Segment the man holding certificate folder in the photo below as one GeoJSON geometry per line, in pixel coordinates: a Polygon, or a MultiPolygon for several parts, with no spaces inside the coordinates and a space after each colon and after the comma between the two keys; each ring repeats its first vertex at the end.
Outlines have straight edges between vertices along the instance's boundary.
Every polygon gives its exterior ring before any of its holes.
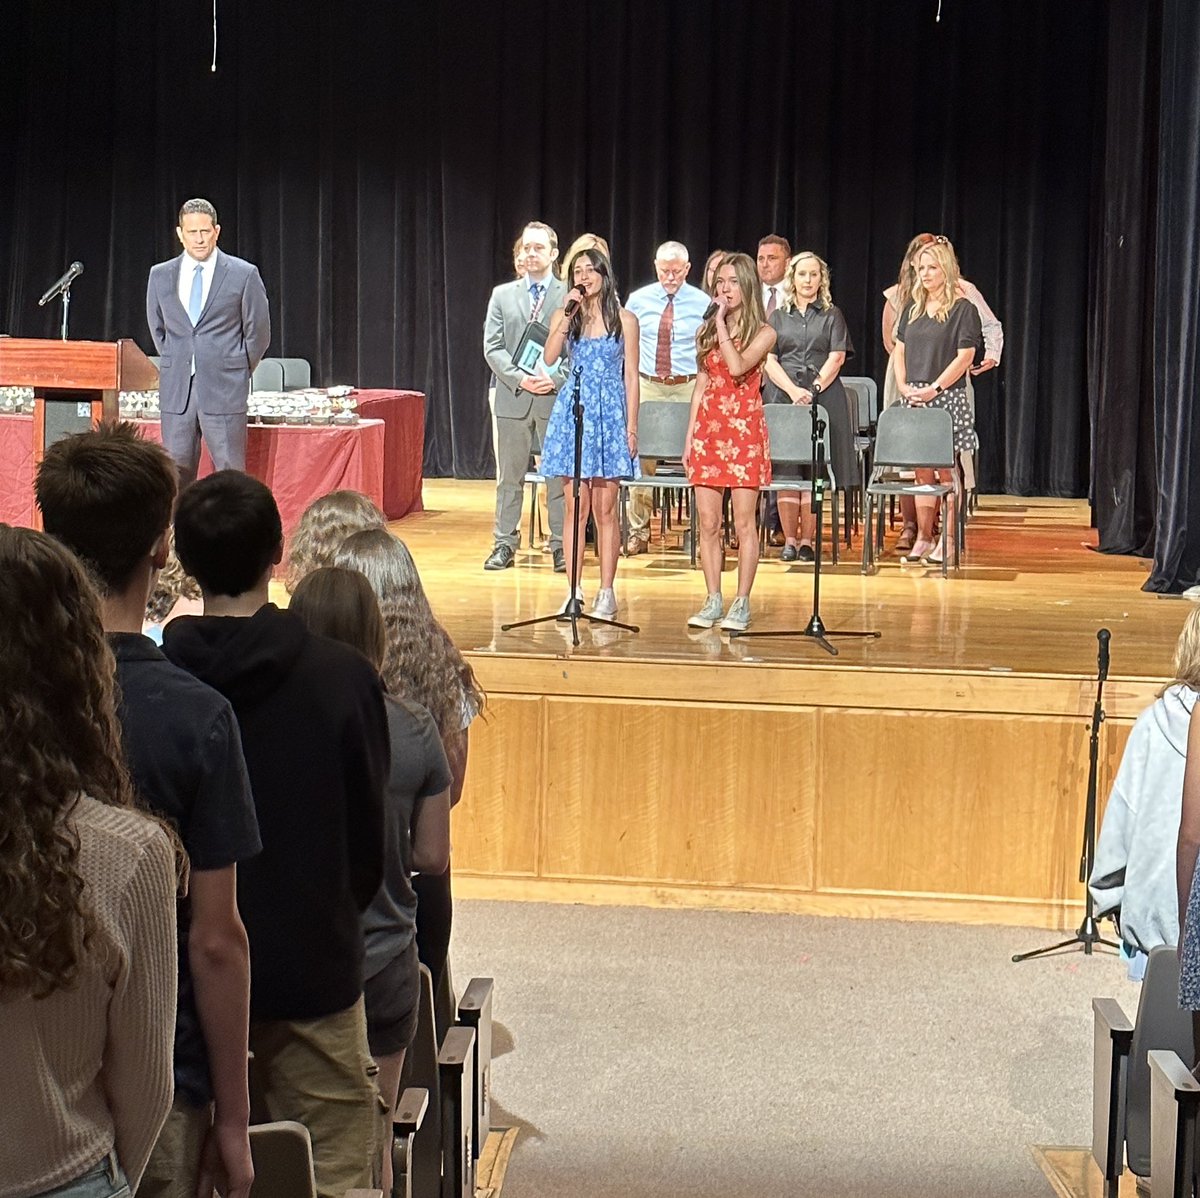
{"type": "MultiPolygon", "coordinates": [[[[563,305],[567,286],[551,272],[559,251],[556,232],[542,221],[527,223],[521,237],[527,273],[522,278],[496,286],[492,293],[485,319],[483,345],[485,359],[495,376],[495,454],[497,466],[497,491],[493,550],[484,562],[485,570],[501,570],[513,565],[520,542],[523,485],[536,430],[540,443],[558,390],[566,374],[560,365],[547,374],[541,363],[549,314],[563,305]]],[[[565,571],[562,538],[564,506],[561,478],[547,480],[551,551],[556,573],[565,571]]]]}

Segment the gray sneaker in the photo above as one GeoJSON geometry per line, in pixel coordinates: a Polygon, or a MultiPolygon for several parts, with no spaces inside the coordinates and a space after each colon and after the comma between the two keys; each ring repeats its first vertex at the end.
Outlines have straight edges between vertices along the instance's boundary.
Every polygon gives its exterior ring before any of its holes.
{"type": "Polygon", "coordinates": [[[749,627],[751,620],[750,607],[748,597],[737,596],[732,603],[728,614],[720,624],[723,631],[746,631],[749,627]]]}
{"type": "Polygon", "coordinates": [[[688,626],[696,628],[712,628],[721,618],[723,610],[723,604],[720,592],[708,594],[701,610],[690,617],[687,622],[688,626]]]}

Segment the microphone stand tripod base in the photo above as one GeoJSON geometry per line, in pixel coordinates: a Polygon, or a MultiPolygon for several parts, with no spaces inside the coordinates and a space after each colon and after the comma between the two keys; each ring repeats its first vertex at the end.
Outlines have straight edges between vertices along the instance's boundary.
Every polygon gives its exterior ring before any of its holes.
{"type": "MultiPolygon", "coordinates": [[[[577,648],[580,644],[578,628],[579,621],[611,627],[635,633],[641,632],[638,626],[588,614],[582,611],[583,601],[578,597],[579,583],[579,555],[573,551],[569,575],[569,599],[561,610],[552,614],[500,625],[502,632],[551,622],[558,623],[570,622],[573,646],[577,648]]],[[[569,518],[576,523],[580,493],[583,426],[583,406],[580,396],[582,367],[576,365],[574,372],[573,412],[575,428],[574,451],[574,464],[572,482],[573,503],[569,518]]]]}
{"type": "Polygon", "coordinates": [[[830,638],[880,639],[883,633],[877,631],[829,631],[820,616],[820,591],[823,557],[823,486],[820,480],[824,478],[825,466],[824,443],[825,421],[818,420],[816,399],[817,391],[811,406],[811,423],[812,461],[814,465],[814,481],[812,507],[816,523],[816,540],[814,549],[813,608],[808,624],[801,629],[762,631],[729,631],[730,638],[751,636],[760,637],[804,637],[813,640],[832,656],[838,656],[838,649],[831,643],[830,638]]]}

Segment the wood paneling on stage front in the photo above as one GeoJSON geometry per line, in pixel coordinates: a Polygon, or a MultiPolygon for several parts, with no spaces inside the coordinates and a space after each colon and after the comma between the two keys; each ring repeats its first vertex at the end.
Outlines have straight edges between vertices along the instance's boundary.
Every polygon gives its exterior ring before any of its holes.
{"type": "MultiPolygon", "coordinates": [[[[467,790],[453,817],[456,890],[465,896],[684,905],[1074,927],[1083,893],[1077,876],[1086,789],[1091,688],[1074,679],[852,670],[668,664],[519,658],[491,654],[471,658],[489,696],[488,715],[473,727],[467,790]]],[[[1154,696],[1151,686],[1129,683],[1112,690],[1101,742],[1100,793],[1107,794],[1134,713],[1154,696]]]]}

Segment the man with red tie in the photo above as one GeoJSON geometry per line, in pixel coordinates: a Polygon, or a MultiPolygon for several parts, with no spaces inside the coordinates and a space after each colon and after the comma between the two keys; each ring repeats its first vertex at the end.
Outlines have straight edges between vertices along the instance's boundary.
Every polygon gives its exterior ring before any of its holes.
{"type": "MultiPolygon", "coordinates": [[[[685,282],[690,269],[688,249],[679,241],[666,241],[657,248],[654,264],[658,281],[632,292],[624,307],[637,318],[639,327],[639,365],[641,401],[662,400],[690,403],[697,371],[696,336],[711,298],[705,292],[685,282]]],[[[648,546],[652,499],[650,487],[633,488],[629,511],[630,529],[626,549],[630,555],[644,552],[648,546]]],[[[655,458],[640,458],[642,475],[654,476],[657,464],[655,458]]]]}

